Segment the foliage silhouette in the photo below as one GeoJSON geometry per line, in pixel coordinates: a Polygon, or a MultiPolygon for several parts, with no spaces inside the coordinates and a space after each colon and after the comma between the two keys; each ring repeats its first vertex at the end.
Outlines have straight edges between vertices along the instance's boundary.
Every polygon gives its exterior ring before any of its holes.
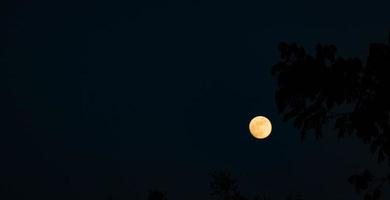
{"type": "Polygon", "coordinates": [[[303,200],[302,196],[297,194],[291,193],[286,197],[286,200],[303,200]]]}
{"type": "MultiPolygon", "coordinates": [[[[240,191],[238,185],[238,181],[229,171],[223,170],[225,171],[214,171],[210,173],[211,178],[210,185],[210,192],[212,196],[217,196],[219,199],[224,200],[249,200],[249,198],[244,196],[240,191]]],[[[302,200],[302,197],[300,195],[290,194],[286,197],[286,200],[302,200]]],[[[268,200],[267,196],[258,194],[252,199],[257,200],[268,200]]]]}
{"type": "Polygon", "coordinates": [[[165,191],[153,190],[154,191],[150,191],[148,195],[147,200],[165,200],[169,199],[167,197],[167,193],[165,191]]]}
{"type": "Polygon", "coordinates": [[[108,195],[105,199],[106,200],[113,200],[114,199],[112,195],[108,195]]]}
{"type": "Polygon", "coordinates": [[[214,171],[209,175],[211,176],[210,187],[210,191],[212,196],[216,196],[220,198],[218,199],[225,200],[247,200],[239,191],[237,183],[237,179],[233,177],[229,171],[214,171]]]}
{"type": "MultiPolygon", "coordinates": [[[[390,64],[390,45],[382,43],[374,43],[369,45],[369,53],[365,64],[358,58],[343,58],[337,54],[337,48],[333,45],[317,45],[315,56],[309,55],[304,48],[296,44],[279,43],[280,61],[272,67],[271,74],[276,77],[277,85],[275,96],[278,111],[285,121],[291,120],[300,131],[302,140],[304,139],[308,132],[313,132],[319,139],[323,134],[323,129],[326,124],[333,125],[339,137],[347,135],[354,135],[370,145],[371,152],[375,154],[379,163],[386,161],[390,165],[390,94],[389,96],[390,82],[388,75],[390,64]]],[[[366,169],[363,173],[351,176],[348,182],[354,184],[357,192],[365,192],[365,199],[380,199],[383,183],[390,180],[390,176],[376,178],[366,169]]]]}

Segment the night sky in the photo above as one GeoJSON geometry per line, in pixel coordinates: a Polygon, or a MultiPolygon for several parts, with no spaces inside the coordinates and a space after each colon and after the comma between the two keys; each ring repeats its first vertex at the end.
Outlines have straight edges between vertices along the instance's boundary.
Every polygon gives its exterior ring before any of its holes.
{"type": "Polygon", "coordinates": [[[117,199],[145,199],[149,190],[157,189],[166,190],[170,200],[189,199],[209,199],[209,172],[213,170],[228,169],[237,177],[243,193],[251,197],[257,192],[264,193],[275,199],[280,199],[291,193],[299,193],[306,199],[361,199],[347,179],[353,173],[368,167],[380,171],[384,169],[369,152],[369,148],[356,138],[337,139],[331,128],[318,142],[313,135],[301,142],[299,132],[289,123],[284,122],[277,112],[274,100],[275,80],[270,73],[271,66],[279,60],[278,42],[296,42],[311,50],[319,43],[336,44],[341,55],[366,58],[369,42],[386,42],[389,28],[389,4],[362,4],[355,1],[328,1],[324,2],[302,1],[274,1],[266,3],[251,3],[223,1],[178,1],[174,2],[156,1],[125,2],[121,1],[38,1],[26,0],[2,2],[0,6],[1,39],[0,54],[0,199],[103,199],[110,195],[117,199]],[[273,122],[273,133],[265,140],[256,140],[248,133],[248,123],[255,115],[265,115],[273,122]]]}

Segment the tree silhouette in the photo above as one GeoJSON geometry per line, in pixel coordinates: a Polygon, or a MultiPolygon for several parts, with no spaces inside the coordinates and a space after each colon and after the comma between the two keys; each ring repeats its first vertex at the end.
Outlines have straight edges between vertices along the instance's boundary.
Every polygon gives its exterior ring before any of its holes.
{"type": "MultiPolygon", "coordinates": [[[[211,177],[210,186],[210,192],[212,196],[217,196],[219,199],[224,200],[246,200],[250,199],[246,197],[240,192],[238,185],[238,181],[229,171],[225,170],[223,171],[214,171],[210,173],[211,177]]],[[[298,195],[292,193],[288,195],[287,194],[286,200],[302,200],[302,196],[298,195]]],[[[263,195],[258,194],[252,199],[257,200],[268,200],[267,196],[263,194],[263,195]]]]}
{"type": "Polygon", "coordinates": [[[209,175],[211,175],[210,188],[211,195],[219,197],[219,199],[224,200],[247,200],[239,191],[237,183],[237,179],[233,177],[229,171],[214,171],[209,175]]]}
{"type": "Polygon", "coordinates": [[[154,191],[150,191],[148,195],[147,200],[167,200],[167,193],[165,191],[153,190],[154,191]]]}
{"type": "Polygon", "coordinates": [[[105,200],[113,200],[113,196],[111,195],[110,195],[106,197],[105,200]]]}
{"type": "MultiPolygon", "coordinates": [[[[389,44],[378,43],[370,44],[368,57],[365,64],[358,58],[343,58],[337,54],[337,48],[333,45],[317,45],[315,56],[309,55],[304,48],[296,44],[279,43],[280,61],[272,67],[271,74],[277,78],[277,88],[275,94],[275,99],[279,113],[283,116],[284,121],[291,120],[300,131],[302,140],[310,131],[320,138],[323,134],[323,129],[326,124],[333,125],[339,137],[347,135],[355,135],[369,145],[372,153],[376,155],[379,163],[386,161],[390,165],[390,79],[387,72],[390,68],[390,48],[389,44]]],[[[390,180],[390,176],[385,176],[381,178],[375,178],[368,169],[360,174],[354,175],[349,178],[349,182],[355,185],[357,192],[365,192],[365,199],[379,199],[381,195],[381,190],[383,183],[390,180]]]]}
{"type": "Polygon", "coordinates": [[[286,200],[303,200],[302,196],[298,194],[290,193],[291,194],[287,195],[286,200]]]}

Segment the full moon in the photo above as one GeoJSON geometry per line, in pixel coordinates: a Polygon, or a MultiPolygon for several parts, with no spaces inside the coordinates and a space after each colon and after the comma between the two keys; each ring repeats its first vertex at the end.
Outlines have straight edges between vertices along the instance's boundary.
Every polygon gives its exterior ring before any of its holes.
{"type": "Polygon", "coordinates": [[[264,139],[269,136],[272,130],[272,126],[270,120],[267,118],[263,116],[256,116],[250,121],[249,126],[250,133],[253,134],[251,135],[257,139],[264,139]]]}

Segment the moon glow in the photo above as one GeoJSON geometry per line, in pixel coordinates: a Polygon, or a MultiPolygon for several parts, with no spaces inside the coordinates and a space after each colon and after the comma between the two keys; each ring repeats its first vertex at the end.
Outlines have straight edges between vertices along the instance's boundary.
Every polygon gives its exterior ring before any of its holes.
{"type": "Polygon", "coordinates": [[[249,128],[251,135],[257,139],[264,139],[269,136],[272,130],[272,126],[270,120],[267,118],[263,116],[257,116],[252,119],[249,124],[249,128]]]}

